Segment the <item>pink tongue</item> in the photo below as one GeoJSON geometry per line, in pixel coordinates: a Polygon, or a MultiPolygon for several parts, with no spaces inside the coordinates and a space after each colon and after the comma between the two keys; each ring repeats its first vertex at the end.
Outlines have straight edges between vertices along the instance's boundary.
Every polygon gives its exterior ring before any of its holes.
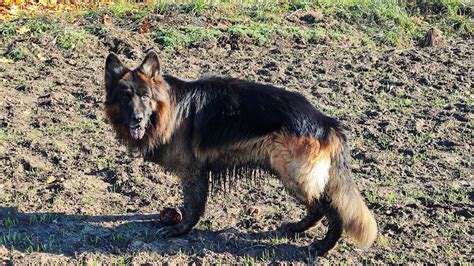
{"type": "Polygon", "coordinates": [[[143,128],[139,127],[139,128],[130,129],[130,133],[133,139],[138,140],[143,138],[145,131],[143,128]]]}

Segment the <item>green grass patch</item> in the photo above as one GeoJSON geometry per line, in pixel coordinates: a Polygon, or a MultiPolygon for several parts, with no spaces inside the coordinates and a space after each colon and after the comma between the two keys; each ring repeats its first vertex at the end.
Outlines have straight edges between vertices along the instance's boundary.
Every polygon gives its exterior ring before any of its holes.
{"type": "MultiPolygon", "coordinates": [[[[177,3],[173,1],[161,1],[147,5],[130,3],[124,0],[118,0],[112,4],[93,9],[89,9],[78,12],[68,12],[63,18],[74,16],[80,13],[86,18],[97,21],[105,11],[117,18],[127,18],[137,22],[149,15],[151,19],[157,13],[168,17],[177,13],[184,13],[194,16],[203,16],[213,19],[226,19],[230,28],[217,30],[201,25],[182,25],[178,22],[160,29],[152,29],[152,37],[165,47],[178,48],[188,47],[198,41],[205,41],[226,34],[241,35],[257,45],[268,45],[276,38],[285,38],[296,43],[319,43],[322,38],[329,39],[336,43],[352,43],[358,45],[375,45],[404,46],[413,44],[433,25],[438,26],[445,35],[458,34],[471,34],[470,13],[472,8],[463,0],[341,0],[309,0],[261,1],[251,0],[239,2],[223,1],[190,0],[185,3],[177,3]],[[308,20],[301,17],[306,10],[318,15],[314,20],[308,20]]],[[[104,35],[104,28],[93,23],[79,28],[66,27],[48,15],[43,14],[32,17],[23,15],[12,21],[0,24],[0,41],[8,41],[20,34],[25,34],[21,27],[27,27],[30,34],[54,33],[58,47],[65,49],[72,49],[86,38],[87,34],[104,35]]],[[[23,53],[10,51],[7,57],[20,60],[23,53]]],[[[405,105],[412,105],[409,101],[405,105]]]]}
{"type": "Polygon", "coordinates": [[[402,5],[398,1],[392,0],[383,1],[369,0],[342,0],[338,1],[320,0],[316,2],[316,7],[322,11],[324,15],[352,25],[376,43],[392,45],[400,45],[407,42],[410,39],[421,34],[426,27],[417,27],[416,23],[407,13],[402,5]]]}
{"type": "Polygon", "coordinates": [[[201,27],[191,26],[185,26],[176,28],[169,27],[171,28],[160,29],[152,33],[154,40],[166,48],[182,48],[187,47],[198,41],[205,41],[217,38],[223,34],[222,32],[218,30],[201,27]]]}
{"type": "Polygon", "coordinates": [[[238,35],[243,36],[252,40],[256,44],[260,45],[264,45],[268,43],[270,37],[275,31],[275,26],[271,24],[259,23],[252,23],[248,24],[237,24],[228,28],[229,33],[238,35]]]}
{"type": "Polygon", "coordinates": [[[50,21],[47,17],[43,16],[39,16],[35,17],[19,17],[18,19],[0,24],[0,40],[7,40],[16,35],[21,34],[21,30],[28,30],[24,33],[32,34],[30,33],[36,33],[40,34],[52,31],[56,31],[60,29],[61,25],[53,21],[50,21]]]}
{"type": "Polygon", "coordinates": [[[59,33],[56,40],[56,44],[60,47],[67,50],[75,48],[78,44],[84,41],[85,41],[87,33],[84,30],[80,29],[64,29],[63,31],[59,33]]]}
{"type": "Polygon", "coordinates": [[[52,31],[56,31],[60,29],[62,25],[46,20],[48,19],[42,18],[33,18],[31,19],[26,19],[26,21],[25,26],[29,28],[32,33],[38,33],[40,34],[52,31]]]}
{"type": "Polygon", "coordinates": [[[0,40],[5,41],[3,40],[7,40],[11,38],[17,34],[17,30],[16,29],[13,25],[12,23],[1,23],[0,26],[0,40]]]}
{"type": "Polygon", "coordinates": [[[9,217],[6,217],[2,219],[1,224],[3,227],[7,227],[8,228],[14,226],[18,223],[17,219],[9,217]]]}
{"type": "Polygon", "coordinates": [[[153,7],[152,6],[146,7],[142,7],[138,8],[134,5],[127,1],[123,0],[118,0],[111,5],[104,8],[98,9],[92,9],[89,11],[95,13],[100,12],[100,13],[108,11],[112,13],[115,16],[119,17],[134,16],[138,18],[144,17],[145,16],[151,11],[153,7]]]}
{"type": "MultiPolygon", "coordinates": [[[[0,40],[11,43],[15,41],[14,37],[21,35],[27,38],[37,36],[44,34],[50,34],[56,37],[56,44],[57,46],[67,50],[72,49],[87,39],[88,34],[84,29],[68,26],[61,25],[60,23],[52,20],[52,17],[49,18],[44,16],[39,16],[35,17],[22,17],[12,21],[0,25],[0,40]]],[[[19,48],[15,49],[9,49],[2,52],[2,56],[16,60],[25,58],[25,52],[19,48]]]]}
{"type": "Polygon", "coordinates": [[[16,48],[18,49],[8,50],[10,51],[5,51],[1,54],[7,58],[8,58],[15,60],[20,60],[25,58],[26,56],[24,50],[20,48],[16,48]]]}

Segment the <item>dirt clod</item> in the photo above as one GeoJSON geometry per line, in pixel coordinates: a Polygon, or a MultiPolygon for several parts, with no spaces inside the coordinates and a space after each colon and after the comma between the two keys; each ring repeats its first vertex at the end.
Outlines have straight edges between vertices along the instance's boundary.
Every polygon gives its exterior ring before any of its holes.
{"type": "Polygon", "coordinates": [[[309,11],[301,14],[299,18],[300,18],[300,20],[305,22],[308,24],[313,24],[317,22],[322,19],[323,15],[319,12],[313,11],[309,11]]]}
{"type": "Polygon", "coordinates": [[[442,46],[445,42],[441,32],[438,28],[434,27],[427,31],[424,37],[420,40],[419,45],[421,47],[429,47],[442,46]]]}

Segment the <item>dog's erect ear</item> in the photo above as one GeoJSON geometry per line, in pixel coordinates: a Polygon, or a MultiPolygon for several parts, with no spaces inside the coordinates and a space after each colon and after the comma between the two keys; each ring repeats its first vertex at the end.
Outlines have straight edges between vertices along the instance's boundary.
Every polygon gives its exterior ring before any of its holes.
{"type": "Polygon", "coordinates": [[[158,56],[154,51],[149,51],[146,56],[142,63],[139,67],[139,70],[143,73],[148,77],[151,78],[155,76],[156,75],[160,74],[160,65],[159,61],[158,56]]]}
{"type": "Polygon", "coordinates": [[[106,90],[108,91],[112,90],[116,83],[128,70],[122,63],[118,57],[115,53],[110,53],[107,57],[105,67],[105,82],[106,90]]]}

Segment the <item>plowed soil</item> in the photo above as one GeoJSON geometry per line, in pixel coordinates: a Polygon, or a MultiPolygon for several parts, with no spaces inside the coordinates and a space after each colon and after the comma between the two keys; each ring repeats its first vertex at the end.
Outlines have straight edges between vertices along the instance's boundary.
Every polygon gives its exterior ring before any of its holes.
{"type": "Polygon", "coordinates": [[[472,156],[473,108],[473,39],[454,37],[438,48],[356,47],[337,43],[321,44],[304,44],[276,39],[266,46],[257,46],[242,39],[224,38],[196,43],[186,49],[162,49],[148,34],[137,34],[137,27],[118,19],[68,51],[57,47],[51,34],[46,33],[28,37],[19,34],[10,45],[26,50],[24,58],[0,65],[0,222],[0,263],[44,263],[48,262],[81,263],[108,262],[117,264],[155,262],[187,263],[354,262],[472,262],[474,245],[472,156]],[[296,220],[303,215],[303,208],[285,192],[281,184],[270,177],[262,180],[243,180],[232,187],[213,192],[204,217],[190,234],[176,239],[162,239],[156,235],[158,214],[164,207],[179,207],[183,198],[177,178],[164,172],[158,165],[144,162],[138,155],[129,153],[117,140],[103,113],[104,89],[103,85],[104,61],[109,51],[115,52],[131,67],[138,65],[148,49],[153,49],[160,55],[163,72],[191,80],[208,74],[230,76],[267,83],[302,93],[319,109],[341,120],[347,127],[352,149],[353,178],[373,211],[379,226],[380,235],[373,247],[360,251],[347,236],[326,258],[313,258],[306,248],[314,239],[323,237],[326,229],[325,223],[294,240],[285,238],[278,229],[282,223],[296,220]],[[249,214],[248,208],[258,208],[258,213],[249,214]]]}

